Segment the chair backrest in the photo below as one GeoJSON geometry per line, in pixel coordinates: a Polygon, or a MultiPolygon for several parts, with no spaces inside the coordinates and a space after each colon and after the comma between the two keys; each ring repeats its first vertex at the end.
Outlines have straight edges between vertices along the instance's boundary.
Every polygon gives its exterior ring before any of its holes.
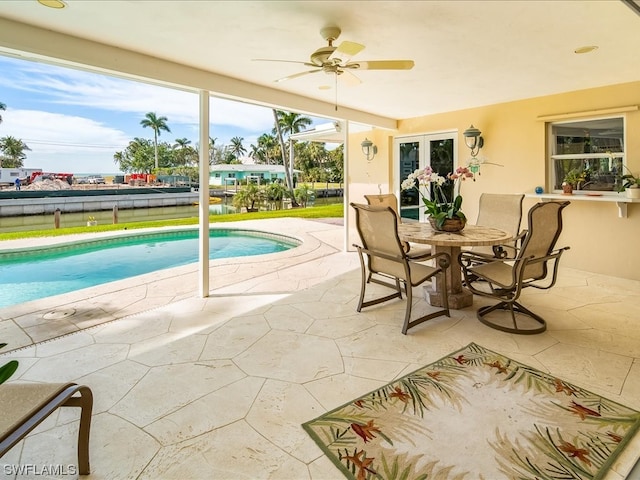
{"type": "Polygon", "coordinates": [[[406,275],[403,263],[407,261],[399,238],[397,226],[398,224],[396,212],[390,207],[377,207],[351,203],[356,213],[356,226],[364,248],[371,252],[368,257],[370,271],[384,273],[403,279],[406,275]],[[396,257],[399,261],[394,261],[375,256],[376,253],[396,257]]]}
{"type": "Polygon", "coordinates": [[[493,194],[483,193],[480,198],[479,205],[479,212],[476,224],[479,225],[501,229],[507,232],[515,238],[519,233],[522,215],[523,194],[493,194]]]}
{"type": "MultiPolygon", "coordinates": [[[[517,259],[534,257],[533,259],[545,257],[550,254],[553,250],[562,230],[562,210],[571,203],[569,202],[539,202],[528,211],[528,229],[520,250],[517,259]]],[[[527,264],[522,278],[526,280],[533,279],[533,280],[545,278],[547,274],[547,261],[527,264]]]]}
{"type": "Polygon", "coordinates": [[[401,219],[398,210],[398,200],[395,194],[391,193],[387,194],[365,195],[365,199],[370,206],[377,207],[388,207],[392,208],[396,216],[398,223],[401,223],[401,219]]]}

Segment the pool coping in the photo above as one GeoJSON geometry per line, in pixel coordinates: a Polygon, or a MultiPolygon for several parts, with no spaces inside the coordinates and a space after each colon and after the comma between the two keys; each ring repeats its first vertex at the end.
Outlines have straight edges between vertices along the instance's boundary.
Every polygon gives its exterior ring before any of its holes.
{"type": "MultiPolygon", "coordinates": [[[[186,265],[157,271],[63,294],[0,308],[0,339],[9,344],[3,349],[2,354],[60,337],[144,311],[150,310],[197,295],[199,276],[198,262],[186,265]]],[[[232,222],[215,228],[259,231],[272,235],[290,237],[303,243],[286,251],[253,256],[210,260],[210,296],[236,291],[240,293],[243,289],[260,290],[260,280],[269,279],[271,291],[286,287],[291,281],[274,283],[272,277],[279,272],[340,251],[340,241],[322,241],[315,233],[323,232],[342,233],[342,227],[303,219],[288,218],[282,219],[232,222]]],[[[13,241],[13,249],[22,249],[70,242],[68,237],[49,237],[36,239],[28,245],[13,241]]],[[[184,230],[184,226],[149,229],[145,232],[164,231],[175,229],[184,230]]],[[[112,237],[114,232],[101,232],[97,234],[86,234],[96,238],[112,237]]],[[[70,241],[81,241],[85,236],[70,241]]],[[[0,246],[6,247],[5,242],[0,242],[0,246]]]]}

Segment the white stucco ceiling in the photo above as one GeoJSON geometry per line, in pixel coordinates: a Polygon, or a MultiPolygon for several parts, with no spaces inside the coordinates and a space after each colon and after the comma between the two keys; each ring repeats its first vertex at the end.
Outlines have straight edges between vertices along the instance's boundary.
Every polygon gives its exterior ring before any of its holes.
{"type": "Polygon", "coordinates": [[[640,16],[619,0],[439,1],[111,1],[66,0],[67,8],[61,10],[47,9],[34,0],[0,1],[0,18],[15,21],[164,59],[333,104],[337,91],[318,88],[333,84],[332,77],[322,72],[275,84],[275,80],[310,68],[292,63],[252,61],[259,58],[307,61],[314,50],[326,44],[319,32],[323,26],[336,25],[343,30],[336,44],[346,39],[367,46],[353,60],[414,59],[415,67],[409,71],[358,71],[362,83],[353,87],[338,83],[337,102],[342,106],[391,118],[399,119],[574,90],[640,80],[640,16]],[[595,45],[599,48],[590,54],[576,55],[573,50],[584,45],[595,45]]]}

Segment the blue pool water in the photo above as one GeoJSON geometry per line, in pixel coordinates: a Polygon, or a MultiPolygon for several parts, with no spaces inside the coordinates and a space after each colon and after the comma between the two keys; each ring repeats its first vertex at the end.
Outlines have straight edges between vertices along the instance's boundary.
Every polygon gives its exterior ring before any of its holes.
{"type": "MultiPolygon", "coordinates": [[[[194,229],[166,232],[136,234],[124,237],[115,237],[42,248],[23,250],[19,252],[0,252],[0,308],[118,280],[163,269],[180,266],[198,261],[198,231],[194,229]]],[[[245,230],[210,230],[210,259],[258,255],[283,251],[297,246],[299,242],[292,238],[245,230]]]]}

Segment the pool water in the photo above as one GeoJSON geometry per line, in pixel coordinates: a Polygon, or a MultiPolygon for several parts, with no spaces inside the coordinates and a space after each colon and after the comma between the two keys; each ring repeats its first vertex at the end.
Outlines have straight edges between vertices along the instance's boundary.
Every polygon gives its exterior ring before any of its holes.
{"type": "MultiPolygon", "coordinates": [[[[10,252],[0,252],[0,308],[77,290],[163,269],[177,267],[198,261],[198,230],[190,229],[167,232],[138,234],[125,237],[115,237],[49,247],[10,252]]],[[[279,252],[298,246],[299,242],[293,238],[245,230],[210,230],[210,259],[258,255],[279,252]]]]}

